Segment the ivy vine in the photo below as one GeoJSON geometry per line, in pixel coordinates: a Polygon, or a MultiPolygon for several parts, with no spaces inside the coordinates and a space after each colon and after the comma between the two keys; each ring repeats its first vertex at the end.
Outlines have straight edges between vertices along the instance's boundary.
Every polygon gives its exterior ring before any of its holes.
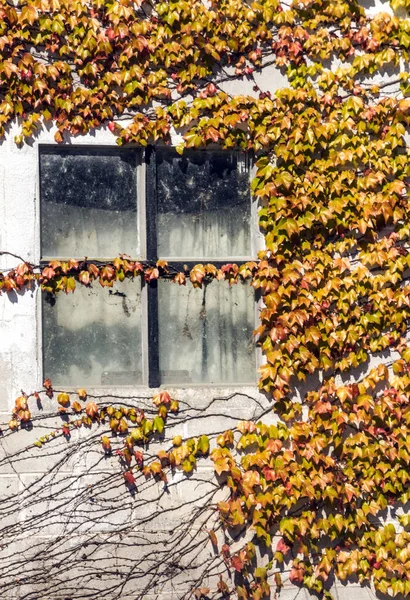
{"type": "MultiPolygon", "coordinates": [[[[0,0],[0,136],[18,119],[17,145],[29,143],[49,121],[54,124],[56,143],[106,125],[120,145],[170,143],[174,130],[184,133],[178,151],[215,144],[256,154],[256,173],[251,190],[260,203],[260,224],[267,245],[255,261],[240,265],[200,265],[181,273],[163,261],[148,265],[123,255],[106,264],[88,260],[54,261],[40,268],[26,262],[0,276],[0,291],[8,293],[39,284],[46,293],[73,292],[77,284],[112,286],[114,281],[143,276],[147,282],[163,277],[200,287],[214,277],[234,283],[244,278],[262,292],[264,305],[256,333],[266,361],[260,370],[259,388],[271,398],[278,422],[245,421],[219,435],[213,448],[207,435],[185,440],[180,436],[147,463],[142,448],[154,434],[162,434],[169,414],[178,412],[178,404],[164,390],[153,398],[158,414],[151,420],[139,408],[86,401],[87,391],[81,389],[75,402],[67,391],[54,392],[50,380],[40,392],[55,397],[65,422],[60,433],[68,438],[73,428],[108,423],[110,432],[102,437],[104,453],[118,452],[126,485],[134,485],[134,471],[167,482],[167,471],[179,468],[189,474],[204,457],[211,456],[218,485],[226,491],[226,500],[217,504],[218,525],[208,533],[223,564],[217,589],[196,588],[191,591],[199,598],[214,593],[222,597],[259,600],[281,590],[285,572],[293,582],[327,598],[334,577],[342,582],[354,577],[389,595],[410,594],[410,516],[403,512],[395,525],[380,521],[387,508],[395,515],[410,499],[410,349],[407,342],[410,313],[409,195],[410,157],[405,138],[410,125],[410,74],[402,66],[409,63],[410,29],[407,0],[391,0],[392,10],[369,18],[356,0],[293,0],[289,3],[274,0],[147,1],[139,0],[28,0],[16,4],[0,0]],[[385,350],[396,353],[389,368],[381,363],[358,381],[346,384],[341,377],[385,350]],[[275,93],[261,88],[257,75],[272,65],[286,73],[290,86],[275,93]],[[300,403],[293,396],[299,382],[318,372],[323,382],[300,403]],[[226,82],[251,81],[254,95],[229,95],[226,82]],[[239,550],[231,546],[241,533],[252,536],[239,550]]],[[[13,432],[31,421],[30,396],[19,396],[9,427],[13,432]]],[[[44,436],[35,443],[40,447],[51,440],[44,436]]]]}

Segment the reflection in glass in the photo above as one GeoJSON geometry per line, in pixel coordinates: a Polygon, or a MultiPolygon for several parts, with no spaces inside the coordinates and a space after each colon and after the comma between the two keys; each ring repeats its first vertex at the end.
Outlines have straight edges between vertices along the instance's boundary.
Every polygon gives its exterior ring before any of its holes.
{"type": "Polygon", "coordinates": [[[137,167],[139,160],[139,153],[132,149],[77,148],[42,148],[40,152],[41,241],[42,257],[113,258],[122,252],[134,257],[138,256],[137,185],[137,167]]]}
{"type": "Polygon", "coordinates": [[[43,295],[43,340],[44,376],[50,378],[54,385],[128,385],[142,383],[141,312],[141,292],[139,280],[127,280],[112,288],[104,288],[96,284],[91,289],[78,284],[74,294],[57,294],[53,307],[43,295]]]}
{"type": "Polygon", "coordinates": [[[240,283],[231,286],[225,281],[212,282],[201,289],[188,285],[184,287],[162,279],[158,282],[159,306],[159,352],[160,378],[162,384],[203,383],[227,384],[255,383],[255,355],[253,335],[254,323],[254,289],[247,283],[240,283]]]}
{"type": "Polygon", "coordinates": [[[251,252],[250,230],[251,210],[248,166],[243,155],[236,153],[185,151],[182,156],[171,150],[157,150],[158,248],[158,256],[187,260],[191,258],[230,258],[250,256],[251,252]]]}

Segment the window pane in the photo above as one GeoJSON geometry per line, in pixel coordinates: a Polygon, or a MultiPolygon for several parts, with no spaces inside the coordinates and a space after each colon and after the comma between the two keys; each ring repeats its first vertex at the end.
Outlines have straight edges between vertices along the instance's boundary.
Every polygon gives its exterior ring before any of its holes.
{"type": "Polygon", "coordinates": [[[158,244],[158,256],[176,259],[242,257],[251,255],[250,225],[251,219],[249,172],[244,156],[237,153],[217,152],[186,152],[181,156],[173,151],[157,151],[158,244]]]}
{"type": "Polygon", "coordinates": [[[138,240],[137,199],[137,165],[139,161],[139,154],[136,150],[75,148],[62,149],[44,148],[40,150],[41,239],[42,249],[42,257],[112,258],[123,252],[133,257],[139,257],[138,240]]]}
{"type": "Polygon", "coordinates": [[[254,383],[256,378],[255,355],[253,333],[255,323],[254,312],[254,289],[245,282],[230,286],[226,281],[214,281],[201,289],[188,285],[184,287],[161,279],[158,283],[159,305],[159,358],[161,383],[220,383],[225,384],[254,383]]]}
{"type": "Polygon", "coordinates": [[[52,307],[43,295],[43,341],[44,373],[45,377],[50,377],[54,385],[122,385],[142,383],[141,312],[141,292],[139,280],[127,280],[113,288],[103,288],[99,285],[89,288],[79,285],[73,294],[58,294],[52,307]]]}

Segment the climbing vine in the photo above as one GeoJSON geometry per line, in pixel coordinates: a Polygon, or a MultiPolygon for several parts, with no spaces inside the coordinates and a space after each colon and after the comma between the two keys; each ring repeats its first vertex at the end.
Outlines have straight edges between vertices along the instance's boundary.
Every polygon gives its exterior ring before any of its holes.
{"type": "Polygon", "coordinates": [[[154,263],[134,261],[128,256],[122,255],[111,262],[103,262],[97,264],[93,261],[81,261],[72,259],[68,261],[60,261],[56,260],[49,262],[47,266],[35,266],[26,262],[9,271],[5,274],[0,274],[0,292],[23,291],[34,288],[35,284],[39,284],[42,290],[54,294],[63,291],[68,294],[74,292],[77,284],[88,286],[97,281],[103,287],[112,287],[116,281],[120,282],[127,278],[133,279],[140,276],[148,283],[163,278],[167,278],[180,285],[186,285],[188,281],[196,287],[200,287],[214,279],[227,281],[232,284],[250,278],[257,268],[257,263],[251,261],[243,263],[239,266],[233,263],[224,264],[219,268],[212,264],[197,264],[191,269],[187,268],[182,272],[163,260],[159,260],[154,263]]]}
{"type": "MultiPolygon", "coordinates": [[[[117,451],[126,485],[133,486],[135,470],[166,483],[168,470],[193,471],[197,462],[210,454],[218,484],[228,495],[217,505],[218,525],[208,535],[225,566],[215,591],[221,597],[261,600],[283,587],[283,574],[288,572],[290,580],[328,598],[333,577],[344,581],[354,576],[389,595],[410,594],[410,518],[403,512],[395,525],[380,522],[387,508],[395,514],[409,501],[410,435],[410,349],[406,344],[410,313],[409,195],[410,159],[406,138],[410,124],[410,73],[403,68],[409,62],[410,30],[407,1],[391,0],[391,10],[370,18],[356,0],[294,0],[288,3],[277,0],[146,1],[138,0],[29,0],[16,4],[0,0],[0,133],[2,137],[18,119],[17,145],[29,144],[46,124],[53,123],[57,143],[106,125],[119,145],[171,143],[174,132],[182,132],[177,151],[214,144],[226,149],[237,148],[255,154],[256,174],[251,189],[260,206],[259,217],[266,244],[257,260],[240,265],[197,265],[182,272],[161,260],[154,264],[138,262],[123,254],[108,264],[85,260],[55,261],[37,267],[25,261],[0,275],[0,291],[8,293],[39,285],[45,293],[74,292],[77,285],[111,285],[126,278],[143,277],[147,283],[164,276],[181,285],[205,286],[211,279],[246,280],[262,293],[264,304],[255,336],[266,360],[260,370],[259,388],[270,397],[278,422],[245,421],[219,435],[213,447],[207,434],[185,440],[179,435],[151,461],[145,463],[143,449],[154,435],[161,435],[169,415],[178,412],[178,403],[164,391],[153,397],[158,414],[150,420],[139,408],[86,401],[87,393],[81,389],[75,402],[65,390],[55,392],[49,380],[41,392],[56,398],[64,424],[59,434],[69,437],[73,428],[109,424],[101,443],[106,454],[117,451]],[[258,76],[273,66],[287,75],[289,86],[274,92],[264,88],[258,76]],[[367,363],[373,354],[381,363],[358,381],[345,383],[340,375],[367,363]],[[321,383],[300,402],[294,398],[298,383],[319,372],[321,383]],[[251,83],[253,95],[230,95],[228,83],[251,83]],[[252,536],[239,550],[231,548],[240,533],[252,536]],[[382,365],[380,353],[394,352],[391,366],[382,365]]],[[[30,396],[19,396],[9,427],[13,432],[31,422],[30,396]]],[[[199,599],[212,592],[205,587],[192,590],[199,599]]],[[[35,443],[40,447],[51,440],[44,436],[35,443]]]]}

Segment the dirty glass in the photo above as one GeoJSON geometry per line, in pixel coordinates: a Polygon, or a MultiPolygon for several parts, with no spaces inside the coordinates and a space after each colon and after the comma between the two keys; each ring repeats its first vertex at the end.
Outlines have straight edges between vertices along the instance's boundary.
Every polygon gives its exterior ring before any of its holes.
{"type": "Polygon", "coordinates": [[[126,280],[113,288],[106,288],[96,285],[91,289],[78,284],[74,294],[58,294],[51,303],[43,294],[43,341],[44,375],[52,380],[53,385],[89,385],[128,385],[142,383],[141,311],[141,292],[139,280],[126,280]]]}
{"type": "Polygon", "coordinates": [[[75,148],[56,149],[44,147],[40,149],[41,246],[42,257],[112,258],[123,252],[133,257],[139,257],[137,207],[137,168],[140,158],[139,152],[133,149],[75,148]]]}
{"type": "Polygon", "coordinates": [[[160,379],[163,384],[205,383],[222,384],[255,383],[255,355],[253,333],[255,320],[254,311],[255,301],[253,288],[246,283],[240,283],[231,286],[225,281],[212,282],[201,289],[190,286],[183,287],[165,280],[159,280],[158,285],[158,295],[159,357],[160,379]]]}
{"type": "Polygon", "coordinates": [[[249,176],[249,168],[244,156],[238,153],[187,151],[181,156],[172,150],[157,150],[157,192],[158,214],[157,219],[158,241],[158,256],[184,260],[199,258],[247,257],[251,255],[251,241],[250,234],[251,212],[249,176]]]}

